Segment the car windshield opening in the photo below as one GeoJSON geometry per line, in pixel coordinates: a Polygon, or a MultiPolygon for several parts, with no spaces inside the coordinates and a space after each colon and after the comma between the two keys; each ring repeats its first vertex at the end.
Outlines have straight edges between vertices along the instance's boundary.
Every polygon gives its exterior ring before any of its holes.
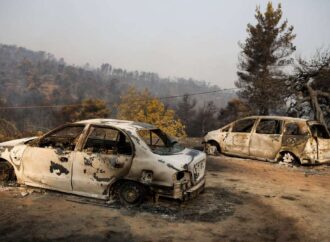
{"type": "Polygon", "coordinates": [[[152,152],[160,155],[168,155],[176,153],[181,151],[185,148],[173,139],[171,138],[165,133],[159,129],[142,129],[137,131],[139,135],[150,148],[152,152]]]}

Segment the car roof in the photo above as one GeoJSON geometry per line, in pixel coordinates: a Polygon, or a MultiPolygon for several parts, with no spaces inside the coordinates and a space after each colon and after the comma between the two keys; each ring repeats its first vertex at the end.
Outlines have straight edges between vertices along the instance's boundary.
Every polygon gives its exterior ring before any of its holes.
{"type": "Polygon", "coordinates": [[[251,116],[243,118],[241,119],[248,119],[252,118],[256,119],[260,118],[269,119],[286,120],[290,120],[300,122],[304,122],[309,121],[308,119],[300,118],[291,117],[285,116],[273,116],[275,115],[271,116],[261,115],[259,116],[251,116]]]}
{"type": "Polygon", "coordinates": [[[157,127],[151,124],[141,122],[125,120],[111,119],[91,119],[87,120],[84,120],[76,122],[78,124],[90,124],[101,125],[105,126],[114,127],[122,129],[136,129],[134,130],[143,129],[156,129],[157,127]]]}

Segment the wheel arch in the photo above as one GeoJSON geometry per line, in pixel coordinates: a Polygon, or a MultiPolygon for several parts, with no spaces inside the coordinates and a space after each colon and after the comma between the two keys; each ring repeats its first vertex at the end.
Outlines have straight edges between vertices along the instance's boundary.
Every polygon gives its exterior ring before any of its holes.
{"type": "Polygon", "coordinates": [[[148,187],[143,183],[137,180],[125,178],[123,177],[124,178],[119,178],[112,181],[108,186],[108,193],[110,197],[115,195],[117,187],[118,189],[119,187],[119,186],[126,182],[130,182],[137,183],[140,185],[144,186],[146,188],[148,187]]]}
{"type": "Polygon", "coordinates": [[[221,148],[220,143],[213,139],[210,139],[206,141],[205,144],[209,144],[213,145],[217,147],[217,150],[220,154],[221,152],[221,148]]]}
{"type": "MultiPolygon", "coordinates": [[[[0,164],[6,163],[9,164],[9,165],[11,169],[10,169],[12,173],[8,176],[10,176],[10,180],[15,179],[16,181],[17,177],[16,170],[14,165],[9,161],[8,160],[1,157],[0,158],[0,164]]],[[[0,177],[2,172],[0,169],[0,177]]],[[[0,179],[1,181],[1,177],[0,179]]]]}
{"type": "Polygon", "coordinates": [[[296,159],[299,164],[303,164],[301,163],[301,159],[300,156],[296,154],[296,153],[291,150],[283,149],[284,150],[280,150],[277,155],[276,157],[276,161],[279,162],[281,158],[285,153],[289,153],[296,159]]]}

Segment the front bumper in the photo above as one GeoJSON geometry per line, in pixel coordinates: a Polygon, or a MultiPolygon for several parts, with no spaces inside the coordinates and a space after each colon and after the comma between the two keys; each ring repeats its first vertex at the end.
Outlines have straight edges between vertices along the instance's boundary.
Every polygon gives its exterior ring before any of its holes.
{"type": "Polygon", "coordinates": [[[204,190],[205,184],[205,180],[206,182],[205,175],[204,177],[200,179],[200,181],[192,186],[188,187],[187,186],[186,184],[178,184],[174,185],[173,196],[174,199],[184,200],[188,200],[193,198],[195,197],[204,190]]]}
{"type": "Polygon", "coordinates": [[[188,200],[197,197],[200,193],[204,191],[205,187],[205,184],[206,180],[204,176],[197,184],[186,191],[183,192],[183,199],[181,200],[188,200]]]}
{"type": "Polygon", "coordinates": [[[205,181],[206,183],[205,175],[198,183],[188,188],[187,184],[181,183],[177,183],[172,187],[168,187],[152,186],[152,190],[155,194],[159,196],[164,197],[180,200],[184,201],[187,200],[191,199],[195,197],[203,191],[205,187],[205,181]]]}

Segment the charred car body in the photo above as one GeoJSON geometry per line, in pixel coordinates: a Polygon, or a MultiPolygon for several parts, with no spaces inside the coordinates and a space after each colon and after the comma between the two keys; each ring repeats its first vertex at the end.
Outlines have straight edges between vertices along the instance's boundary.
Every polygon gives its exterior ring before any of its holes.
{"type": "Polygon", "coordinates": [[[128,121],[105,119],[93,119],[62,126],[52,131],[39,138],[29,138],[0,143],[0,159],[2,178],[6,179],[13,175],[10,171],[15,173],[18,183],[96,198],[107,199],[116,194],[124,204],[140,204],[147,189],[157,196],[163,196],[183,200],[197,194],[204,189],[205,181],[205,175],[206,157],[205,153],[195,150],[184,148],[159,129],[149,124],[128,121]]]}
{"type": "Polygon", "coordinates": [[[315,164],[319,163],[330,162],[330,140],[329,133],[323,125],[316,121],[311,121],[304,119],[274,116],[252,116],[235,121],[219,129],[207,133],[204,138],[205,151],[209,154],[213,154],[220,152],[228,155],[272,161],[282,161],[287,163],[308,164],[315,164]]]}

